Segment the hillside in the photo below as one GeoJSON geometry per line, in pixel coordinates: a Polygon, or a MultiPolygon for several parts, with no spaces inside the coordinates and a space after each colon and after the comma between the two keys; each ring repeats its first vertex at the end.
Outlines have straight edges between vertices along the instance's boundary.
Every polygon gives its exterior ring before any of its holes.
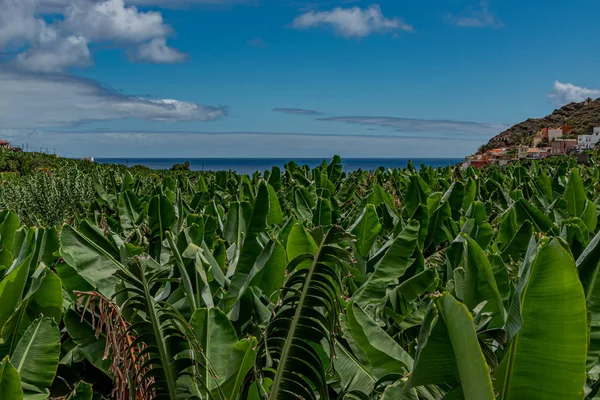
{"type": "Polygon", "coordinates": [[[568,104],[559,109],[557,109],[551,114],[542,118],[533,119],[531,118],[514,126],[494,137],[485,145],[480,148],[481,152],[492,148],[524,144],[528,144],[537,131],[545,127],[558,127],[567,124],[573,126],[573,133],[576,135],[591,133],[594,126],[600,126],[600,98],[595,100],[589,99],[583,102],[568,104]]]}

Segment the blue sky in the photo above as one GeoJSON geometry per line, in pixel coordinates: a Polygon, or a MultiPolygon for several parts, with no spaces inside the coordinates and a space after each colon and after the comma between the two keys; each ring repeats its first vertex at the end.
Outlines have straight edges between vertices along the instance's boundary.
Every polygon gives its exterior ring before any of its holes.
{"type": "Polygon", "coordinates": [[[560,105],[600,95],[597,16],[600,12],[600,3],[585,1],[446,0],[442,1],[259,0],[0,0],[0,135],[16,144],[28,143],[30,149],[46,147],[66,156],[133,157],[327,157],[335,153],[348,157],[463,157],[511,124],[547,114],[560,105]]]}

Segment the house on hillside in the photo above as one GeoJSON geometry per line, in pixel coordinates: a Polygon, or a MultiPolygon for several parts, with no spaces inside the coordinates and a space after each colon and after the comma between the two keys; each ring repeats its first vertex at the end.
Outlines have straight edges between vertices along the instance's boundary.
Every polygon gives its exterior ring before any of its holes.
{"type": "Polygon", "coordinates": [[[537,148],[530,148],[528,149],[527,150],[527,154],[526,158],[529,159],[539,159],[540,157],[541,149],[537,148]]]}
{"type": "Polygon", "coordinates": [[[540,159],[544,158],[549,157],[552,155],[552,148],[548,146],[549,147],[539,147],[538,149],[540,150],[539,157],[540,159]]]}
{"type": "Polygon", "coordinates": [[[472,160],[469,165],[475,167],[473,168],[479,169],[489,164],[489,161],[485,160],[472,160]]]}
{"type": "Polygon", "coordinates": [[[531,147],[527,149],[527,154],[526,158],[529,159],[540,159],[545,158],[551,155],[551,148],[549,147],[537,147],[535,148],[531,147]]]}
{"type": "Polygon", "coordinates": [[[10,142],[2,140],[0,140],[0,148],[3,149],[11,149],[10,142]]]}
{"type": "Polygon", "coordinates": [[[600,127],[594,127],[592,135],[579,135],[577,139],[578,145],[578,150],[583,150],[594,149],[596,145],[600,142],[600,127]]]}
{"type": "Polygon", "coordinates": [[[529,148],[528,146],[520,145],[517,148],[517,157],[518,159],[522,159],[527,158],[528,154],[528,150],[529,148]]]}
{"type": "Polygon", "coordinates": [[[552,148],[552,155],[564,155],[568,154],[573,149],[577,147],[577,139],[556,139],[551,142],[552,148]]]}
{"type": "Polygon", "coordinates": [[[477,154],[470,156],[466,157],[465,162],[462,169],[466,169],[468,166],[472,166],[477,169],[482,167],[485,165],[489,164],[489,159],[486,155],[477,154]]]}
{"type": "Polygon", "coordinates": [[[563,129],[562,127],[560,128],[554,128],[548,129],[548,141],[551,142],[557,139],[561,139],[563,136],[563,129]]]}
{"type": "Polygon", "coordinates": [[[485,153],[484,157],[489,157],[487,158],[493,159],[498,157],[506,153],[508,149],[504,148],[494,148],[485,153]]]}

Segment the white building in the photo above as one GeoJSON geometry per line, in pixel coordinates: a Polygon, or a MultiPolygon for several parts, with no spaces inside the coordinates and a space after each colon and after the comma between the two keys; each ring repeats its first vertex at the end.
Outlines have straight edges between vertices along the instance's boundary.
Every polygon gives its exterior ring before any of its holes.
{"type": "Polygon", "coordinates": [[[548,132],[548,141],[551,142],[556,139],[558,139],[562,138],[563,134],[563,132],[562,128],[556,128],[554,129],[549,129],[548,132]]]}
{"type": "Polygon", "coordinates": [[[519,145],[517,149],[517,158],[522,159],[527,158],[528,154],[528,152],[529,146],[519,145]]]}
{"type": "Polygon", "coordinates": [[[594,149],[598,142],[600,142],[600,127],[594,127],[592,135],[579,135],[577,141],[578,139],[578,148],[581,150],[594,149]]]}

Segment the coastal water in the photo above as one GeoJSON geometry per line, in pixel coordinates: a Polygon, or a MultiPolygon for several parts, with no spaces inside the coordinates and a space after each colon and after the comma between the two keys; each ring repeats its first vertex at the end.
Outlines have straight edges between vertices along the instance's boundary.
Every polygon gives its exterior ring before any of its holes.
{"type": "MultiPolygon", "coordinates": [[[[96,162],[104,164],[123,164],[128,166],[143,165],[152,169],[169,169],[175,164],[182,164],[189,161],[191,170],[202,171],[232,170],[244,174],[250,174],[258,170],[262,171],[270,169],[274,166],[278,166],[283,169],[284,165],[289,162],[290,158],[192,158],[188,159],[176,158],[95,158],[96,162]]],[[[345,171],[350,172],[360,169],[365,170],[374,170],[381,166],[387,168],[397,167],[402,168],[408,166],[409,158],[342,158],[342,164],[345,171]]],[[[463,159],[451,158],[413,158],[413,163],[417,168],[422,164],[435,167],[457,164],[463,159]]],[[[320,158],[298,158],[293,160],[300,165],[307,165],[312,168],[320,164],[324,160],[320,158]]]]}

